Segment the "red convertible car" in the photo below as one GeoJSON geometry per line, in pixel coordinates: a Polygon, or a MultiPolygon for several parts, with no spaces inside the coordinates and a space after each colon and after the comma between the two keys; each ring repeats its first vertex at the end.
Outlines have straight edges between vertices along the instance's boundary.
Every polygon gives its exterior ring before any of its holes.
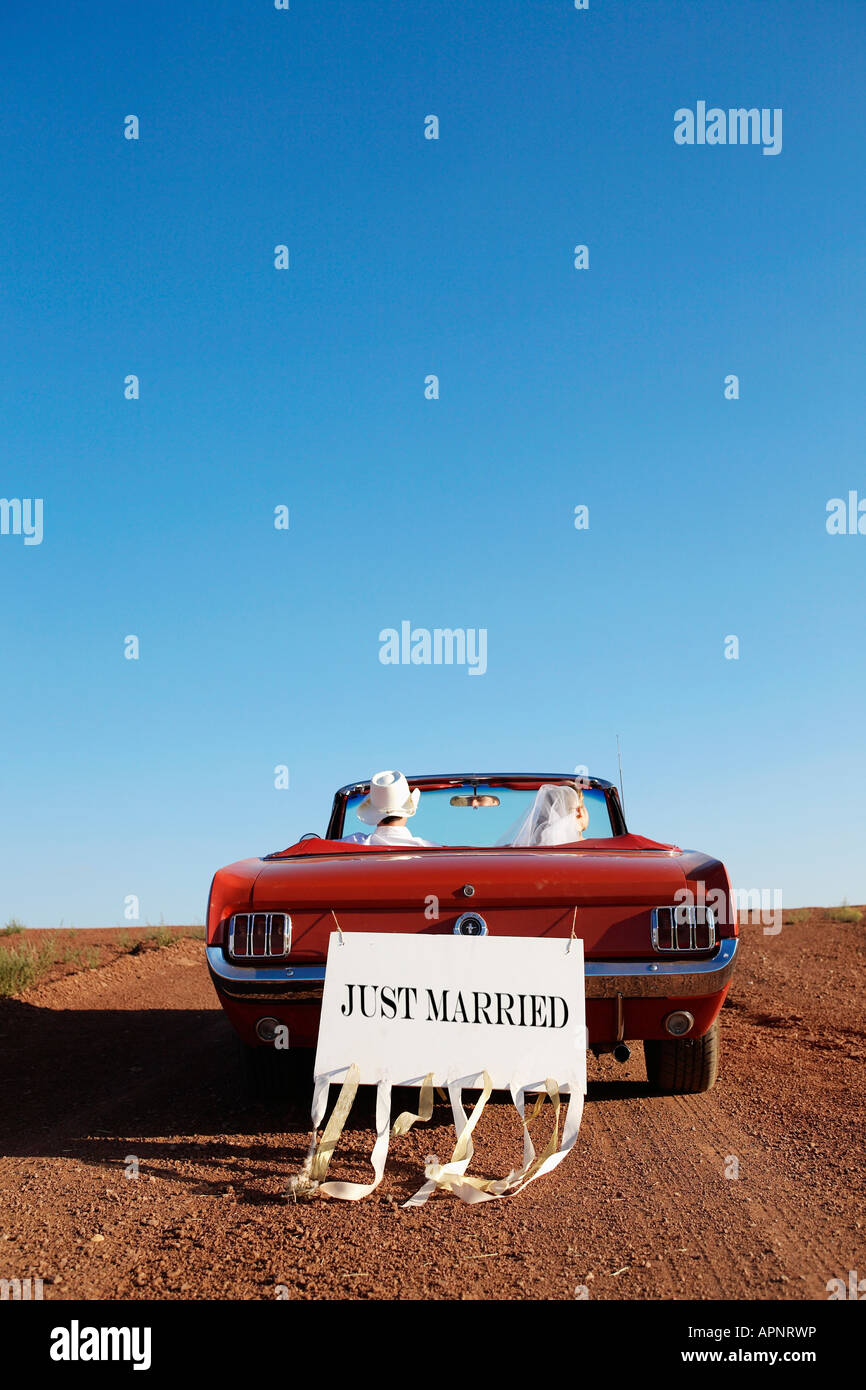
{"type": "Polygon", "coordinates": [[[310,834],[285,850],[220,868],[212,882],[207,913],[207,962],[218,996],[241,1041],[248,1081],[259,1096],[286,1094],[292,1060],[316,1044],[329,935],[339,926],[343,931],[582,937],[584,947],[588,1042],[592,1052],[627,1060],[632,1042],[643,1042],[648,1081],[658,1091],[684,1093],[710,1089],[718,1069],[719,1019],[738,949],[736,915],[727,871],[718,859],[628,833],[616,787],[602,779],[562,775],[465,775],[409,777],[413,801],[407,843],[371,843],[370,781],[350,784],[337,791],[325,836],[310,834]],[[551,840],[532,809],[557,799],[567,808],[580,801],[574,821],[551,840]]]}

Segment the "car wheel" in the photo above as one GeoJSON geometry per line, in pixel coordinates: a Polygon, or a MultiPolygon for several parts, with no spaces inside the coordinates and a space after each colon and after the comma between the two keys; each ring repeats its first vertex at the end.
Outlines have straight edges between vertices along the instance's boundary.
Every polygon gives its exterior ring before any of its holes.
{"type": "Polygon", "coordinates": [[[313,1055],[310,1049],[285,1050],[266,1045],[253,1047],[238,1040],[240,1068],[243,1092],[246,1100],[270,1105],[290,1101],[303,1101],[311,1085],[313,1055]]]}
{"type": "Polygon", "coordinates": [[[718,1019],[703,1037],[663,1040],[647,1040],[644,1044],[647,1078],[653,1089],[674,1094],[687,1094],[708,1091],[716,1082],[718,1071],[720,1032],[718,1019]]]}

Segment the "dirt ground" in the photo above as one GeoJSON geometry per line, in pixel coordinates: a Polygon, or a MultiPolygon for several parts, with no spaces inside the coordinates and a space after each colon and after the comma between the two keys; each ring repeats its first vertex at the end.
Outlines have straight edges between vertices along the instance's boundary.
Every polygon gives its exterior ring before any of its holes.
{"type": "MultiPolygon", "coordinates": [[[[712,1093],[687,1098],[652,1095],[646,1083],[639,1044],[626,1065],[590,1058],[588,1100],[576,1149],[566,1161],[516,1198],[470,1207],[443,1193],[411,1212],[398,1206],[422,1181],[425,1154],[451,1155],[450,1110],[438,1104],[432,1122],[393,1142],[383,1187],[363,1202],[291,1201],[287,1183],[300,1164],[308,1139],[309,1100],[281,1113],[244,1105],[238,1085],[233,1035],[213,997],[200,943],[175,930],[173,943],[114,950],[107,933],[89,969],[66,965],[18,997],[0,999],[0,1278],[43,1278],[45,1299],[365,1298],[574,1299],[579,1286],[600,1299],[824,1299],[828,1279],[866,1270],[862,1198],[865,924],[833,922],[817,908],[770,936],[758,924],[743,927],[743,955],[723,1015],[722,1076],[712,1093]]],[[[519,1126],[512,1107],[499,1102],[483,1116],[472,1172],[503,1175],[520,1157],[519,1126]]],[[[373,1106],[360,1096],[328,1176],[368,1179],[373,1106]]],[[[537,1137],[543,1145],[550,1111],[537,1119],[537,1137]]]]}

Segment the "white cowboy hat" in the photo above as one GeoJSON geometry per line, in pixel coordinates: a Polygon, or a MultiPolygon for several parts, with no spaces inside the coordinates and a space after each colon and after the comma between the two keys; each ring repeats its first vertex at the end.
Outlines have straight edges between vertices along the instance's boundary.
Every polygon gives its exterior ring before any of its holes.
{"type": "Polygon", "coordinates": [[[377,824],[386,816],[413,816],[416,812],[421,793],[418,787],[410,793],[406,778],[402,773],[395,771],[384,771],[376,774],[371,778],[370,795],[358,806],[356,814],[364,824],[377,824]]]}

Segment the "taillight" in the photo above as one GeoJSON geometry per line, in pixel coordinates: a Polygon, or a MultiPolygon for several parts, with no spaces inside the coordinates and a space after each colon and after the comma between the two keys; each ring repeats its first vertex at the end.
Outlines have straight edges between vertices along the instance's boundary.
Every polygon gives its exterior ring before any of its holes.
{"type": "Polygon", "coordinates": [[[291,946],[291,917],[284,913],[257,913],[253,914],[236,914],[229,919],[227,937],[227,953],[231,959],[247,959],[280,957],[289,953],[291,946]]]}
{"type": "Polygon", "coordinates": [[[248,955],[248,916],[238,916],[231,919],[229,926],[229,954],[248,955]]]}
{"type": "Polygon", "coordinates": [[[704,908],[702,914],[699,910],[694,926],[693,938],[695,950],[708,950],[715,945],[715,921],[712,909],[704,908]]]}
{"type": "Polygon", "coordinates": [[[264,956],[267,951],[267,935],[268,923],[266,914],[257,914],[252,917],[251,950],[253,956],[264,956]]]}
{"type": "Polygon", "coordinates": [[[282,914],[274,914],[271,919],[271,925],[269,947],[271,955],[283,955],[287,952],[286,929],[286,917],[282,914]]]}
{"type": "Polygon", "coordinates": [[[703,951],[714,948],[716,942],[716,921],[713,909],[703,905],[693,906],[678,904],[674,906],[659,907],[652,910],[652,944],[655,951],[703,951]]]}
{"type": "Polygon", "coordinates": [[[656,950],[675,950],[676,937],[674,927],[674,917],[675,909],[662,907],[654,910],[653,915],[653,945],[656,950]]]}

